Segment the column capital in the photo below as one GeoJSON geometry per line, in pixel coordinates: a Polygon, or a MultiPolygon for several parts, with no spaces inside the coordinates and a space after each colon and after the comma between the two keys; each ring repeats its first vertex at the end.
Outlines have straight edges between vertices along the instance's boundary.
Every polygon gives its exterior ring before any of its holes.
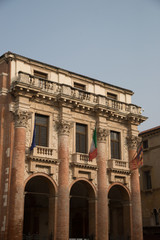
{"type": "Polygon", "coordinates": [[[109,134],[109,130],[99,127],[97,129],[97,138],[98,142],[105,142],[106,140],[106,138],[109,134]]]}
{"type": "Polygon", "coordinates": [[[65,120],[60,120],[57,125],[58,125],[59,134],[64,135],[69,135],[70,134],[70,130],[71,126],[70,127],[70,122],[65,120]]]}
{"type": "Polygon", "coordinates": [[[138,146],[142,139],[141,138],[137,136],[131,135],[132,136],[128,136],[127,139],[127,143],[129,148],[132,149],[137,149],[138,146]]]}
{"type": "Polygon", "coordinates": [[[26,128],[27,126],[28,119],[31,118],[31,113],[23,110],[18,109],[18,111],[17,109],[14,113],[15,123],[15,127],[21,127],[26,128]]]}

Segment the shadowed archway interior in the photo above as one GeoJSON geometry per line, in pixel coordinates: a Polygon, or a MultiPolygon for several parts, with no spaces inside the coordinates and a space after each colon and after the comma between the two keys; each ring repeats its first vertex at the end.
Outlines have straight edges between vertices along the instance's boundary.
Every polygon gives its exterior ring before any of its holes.
{"type": "Polygon", "coordinates": [[[70,193],[70,238],[76,238],[85,239],[83,238],[90,239],[94,239],[95,233],[95,194],[92,187],[91,186],[88,182],[82,180],[77,182],[72,186],[70,193]]]}
{"type": "Polygon", "coordinates": [[[120,185],[117,184],[112,187],[111,188],[108,195],[109,201],[109,240],[129,240],[130,238],[130,204],[129,197],[128,193],[125,188],[120,185]]]}
{"type": "Polygon", "coordinates": [[[43,176],[35,176],[28,181],[25,188],[25,196],[24,215],[23,236],[23,240],[27,240],[29,236],[30,238],[28,239],[48,240],[53,238],[54,228],[55,205],[55,192],[54,188],[52,184],[48,179],[43,176]]]}

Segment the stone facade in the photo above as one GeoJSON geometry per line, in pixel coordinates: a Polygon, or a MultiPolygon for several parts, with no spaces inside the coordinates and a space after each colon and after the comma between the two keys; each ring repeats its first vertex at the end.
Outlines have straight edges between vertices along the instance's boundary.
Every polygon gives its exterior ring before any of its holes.
{"type": "Polygon", "coordinates": [[[138,170],[130,171],[129,163],[136,152],[138,133],[137,126],[146,119],[141,113],[141,108],[131,103],[132,91],[109,84],[40,62],[9,52],[0,57],[0,171],[0,207],[1,211],[0,218],[0,239],[8,240],[37,239],[64,240],[73,239],[112,240],[123,239],[142,240],[142,229],[139,178],[138,170]],[[95,126],[97,130],[97,158],[89,162],[88,155],[95,126]],[[35,126],[36,130],[36,141],[43,140],[38,144],[30,151],[35,126]],[[37,118],[42,118],[42,122],[37,123],[37,118]]]}
{"type": "Polygon", "coordinates": [[[143,161],[144,161],[143,165],[140,170],[141,197],[142,201],[142,213],[143,221],[144,235],[144,239],[159,239],[160,237],[160,182],[159,177],[160,155],[160,126],[159,126],[152,129],[149,129],[139,134],[143,141],[143,161]]]}

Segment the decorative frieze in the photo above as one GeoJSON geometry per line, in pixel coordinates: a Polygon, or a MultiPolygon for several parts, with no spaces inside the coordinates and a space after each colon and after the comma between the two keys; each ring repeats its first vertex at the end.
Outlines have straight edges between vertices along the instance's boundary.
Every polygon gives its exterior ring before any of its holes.
{"type": "Polygon", "coordinates": [[[14,113],[15,121],[15,127],[22,127],[26,128],[27,127],[28,119],[31,118],[31,113],[29,112],[18,109],[18,111],[17,109],[14,113]]]}
{"type": "Polygon", "coordinates": [[[104,115],[108,118],[107,119],[116,121],[120,122],[129,121],[136,125],[147,119],[141,115],[141,108],[135,105],[107,98],[106,96],[96,95],[93,93],[74,88],[68,85],[61,84],[44,79],[36,78],[27,73],[19,72],[18,78],[12,83],[11,92],[17,96],[17,94],[30,94],[30,99],[37,97],[34,101],[40,102],[44,104],[59,104],[59,102],[62,102],[71,108],[77,111],[82,111],[86,112],[91,111],[99,111],[104,115]],[[37,89],[40,90],[37,95],[37,89]]]}
{"type": "Polygon", "coordinates": [[[105,129],[99,127],[97,130],[97,140],[100,142],[105,142],[106,140],[106,138],[109,134],[109,130],[105,129]]]}

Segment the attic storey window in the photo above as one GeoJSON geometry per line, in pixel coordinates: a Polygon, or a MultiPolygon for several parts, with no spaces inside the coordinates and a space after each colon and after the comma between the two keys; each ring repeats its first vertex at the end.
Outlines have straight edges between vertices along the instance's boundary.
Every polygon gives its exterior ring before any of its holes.
{"type": "Polygon", "coordinates": [[[86,90],[86,86],[82,84],[75,82],[74,83],[74,87],[78,89],[86,91],[84,90],[86,90]]]}
{"type": "Polygon", "coordinates": [[[49,117],[44,115],[37,114],[35,115],[36,131],[36,135],[35,139],[36,145],[40,146],[44,146],[47,147],[48,145],[48,123],[49,117]]]}
{"type": "Polygon", "coordinates": [[[48,74],[35,70],[34,72],[34,76],[38,78],[45,79],[49,78],[48,77],[48,74]]]}
{"type": "Polygon", "coordinates": [[[109,98],[115,100],[117,100],[117,95],[112,93],[109,93],[108,91],[107,96],[109,98]]]}

